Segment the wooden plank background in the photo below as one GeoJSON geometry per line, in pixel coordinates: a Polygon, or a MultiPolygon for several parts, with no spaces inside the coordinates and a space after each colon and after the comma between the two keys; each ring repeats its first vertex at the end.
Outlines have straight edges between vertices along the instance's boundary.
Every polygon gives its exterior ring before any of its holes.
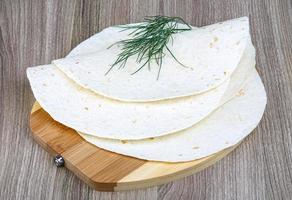
{"type": "Polygon", "coordinates": [[[0,151],[0,199],[131,199],[264,199],[291,199],[292,195],[292,66],[292,0],[111,0],[0,0],[0,151]],[[159,14],[181,16],[193,25],[199,26],[246,15],[250,17],[253,42],[257,50],[257,66],[266,88],[268,95],[268,104],[263,120],[257,129],[231,154],[213,166],[195,175],[168,184],[141,190],[114,193],[98,192],[91,189],[66,169],[57,169],[52,162],[52,157],[32,140],[28,124],[30,109],[34,101],[25,73],[26,68],[30,66],[49,63],[52,59],[61,58],[80,42],[102,29],[110,25],[141,21],[144,16],[159,14]]]}

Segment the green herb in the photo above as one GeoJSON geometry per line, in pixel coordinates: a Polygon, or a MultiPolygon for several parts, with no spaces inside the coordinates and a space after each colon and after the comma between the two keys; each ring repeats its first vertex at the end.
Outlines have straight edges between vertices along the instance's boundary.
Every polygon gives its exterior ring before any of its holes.
{"type": "Polygon", "coordinates": [[[172,34],[190,30],[193,29],[182,18],[178,17],[157,16],[145,17],[145,22],[137,25],[121,26],[124,30],[135,29],[129,35],[133,36],[132,38],[120,41],[114,44],[109,47],[110,48],[114,45],[121,44],[121,53],[119,53],[117,58],[105,75],[107,75],[116,65],[120,69],[124,68],[128,59],[132,56],[137,55],[136,62],[140,64],[141,62],[141,66],[134,72],[131,74],[135,74],[148,64],[148,68],[150,71],[150,64],[153,59],[159,67],[157,78],[158,80],[162,65],[162,60],[165,55],[164,50],[166,49],[175,60],[181,65],[185,67],[182,63],[177,60],[177,59],[167,46],[170,40],[173,44],[173,39],[172,34]],[[185,25],[185,28],[178,28],[179,23],[185,25]]]}

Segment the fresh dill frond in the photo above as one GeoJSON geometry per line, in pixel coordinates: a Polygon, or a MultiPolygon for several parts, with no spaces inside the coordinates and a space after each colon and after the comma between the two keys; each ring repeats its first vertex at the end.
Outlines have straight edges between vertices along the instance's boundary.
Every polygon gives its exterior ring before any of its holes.
{"type": "Polygon", "coordinates": [[[190,30],[192,29],[190,25],[186,23],[183,19],[179,17],[157,16],[151,16],[145,18],[145,22],[137,25],[121,26],[124,30],[135,29],[129,34],[133,38],[120,41],[107,48],[110,48],[114,45],[121,45],[121,53],[118,54],[118,58],[116,60],[111,66],[105,75],[106,75],[117,65],[119,70],[125,67],[128,59],[132,56],[137,55],[136,62],[142,65],[135,71],[131,74],[135,74],[147,65],[150,71],[150,66],[152,59],[156,62],[159,67],[157,78],[158,80],[162,65],[162,60],[165,55],[164,50],[168,51],[173,58],[181,65],[185,67],[181,62],[179,62],[175,56],[170,50],[167,46],[169,42],[173,43],[173,39],[172,34],[190,30]],[[179,27],[179,24],[182,24],[186,27],[184,28],[179,27]]]}

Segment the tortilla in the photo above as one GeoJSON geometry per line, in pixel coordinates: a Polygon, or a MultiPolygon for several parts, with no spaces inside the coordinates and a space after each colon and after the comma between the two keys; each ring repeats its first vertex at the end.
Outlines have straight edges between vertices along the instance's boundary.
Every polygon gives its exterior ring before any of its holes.
{"type": "MultiPolygon", "coordinates": [[[[131,38],[127,35],[131,33],[131,31],[129,30],[124,30],[117,26],[111,26],[113,27],[108,27],[97,33],[80,43],[73,49],[70,52],[66,57],[68,57],[84,55],[92,53],[99,51],[103,51],[105,50],[114,43],[121,40],[127,39],[131,38]]],[[[131,23],[133,24],[128,24],[132,26],[140,24],[141,23],[131,23]]]]}
{"type": "Polygon", "coordinates": [[[102,32],[96,43],[83,45],[82,48],[88,48],[88,53],[81,55],[69,57],[53,61],[53,63],[69,77],[83,87],[91,90],[100,95],[121,101],[142,102],[155,101],[200,94],[215,88],[227,81],[238,65],[245,51],[249,38],[250,40],[248,17],[243,17],[187,31],[173,35],[173,44],[168,46],[177,59],[188,67],[182,67],[167,51],[163,61],[163,65],[158,81],[157,78],[159,67],[155,62],[151,63],[151,71],[146,67],[134,75],[130,75],[139,68],[141,64],[137,64],[135,56],[129,58],[124,69],[120,69],[114,68],[106,77],[105,74],[116,59],[118,54],[122,50],[116,45],[109,49],[105,48],[110,43],[114,43],[130,36],[120,31],[120,28],[109,28],[102,32]],[[100,44],[98,51],[93,51],[95,45],[100,44]]]}
{"type": "Polygon", "coordinates": [[[52,65],[48,65],[30,68],[27,69],[27,74],[35,97],[42,107],[57,121],[78,131],[95,136],[116,139],[130,139],[134,140],[161,136],[176,132],[190,127],[204,118],[223,103],[230,99],[240,88],[248,75],[255,64],[255,53],[254,48],[250,45],[239,66],[231,77],[230,81],[228,80],[217,88],[208,92],[198,95],[171,100],[143,103],[123,102],[110,99],[96,94],[76,84],[57,68],[52,65]]]}
{"type": "MultiPolygon", "coordinates": [[[[128,39],[130,38],[129,34],[131,33],[131,30],[124,30],[117,26],[111,26],[113,27],[108,27],[97,33],[80,43],[74,48],[72,49],[66,57],[70,57],[84,55],[92,53],[99,51],[103,51],[105,50],[114,43],[118,41],[128,39]]],[[[127,25],[131,26],[135,26],[140,24],[142,23],[134,23],[130,24],[127,25]]],[[[191,25],[192,29],[197,29],[197,27],[192,26],[191,25]]]]}
{"type": "Polygon", "coordinates": [[[254,71],[247,84],[238,94],[237,96],[214,112],[214,113],[193,127],[177,133],[161,137],[149,139],[133,141],[123,141],[98,138],[84,134],[79,133],[84,139],[98,147],[117,153],[148,160],[171,162],[180,162],[189,161],[202,158],[210,155],[232,146],[238,143],[246,137],[257,125],[262,117],[267,100],[265,90],[259,76],[255,70],[254,71]]]}

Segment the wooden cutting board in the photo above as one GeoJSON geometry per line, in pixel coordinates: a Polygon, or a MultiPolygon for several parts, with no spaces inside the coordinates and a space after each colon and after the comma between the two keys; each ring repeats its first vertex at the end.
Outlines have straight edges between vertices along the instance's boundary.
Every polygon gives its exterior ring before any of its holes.
{"type": "Polygon", "coordinates": [[[118,154],[101,149],[89,143],[79,136],[76,131],[61,124],[53,120],[40,106],[36,101],[31,111],[30,124],[33,137],[43,148],[54,156],[60,154],[64,158],[66,167],[82,180],[95,189],[101,191],[117,191],[148,187],[165,183],[193,174],[213,164],[225,156],[234,149],[237,145],[229,148],[205,158],[189,162],[177,163],[154,162],[135,158],[118,154]]]}

